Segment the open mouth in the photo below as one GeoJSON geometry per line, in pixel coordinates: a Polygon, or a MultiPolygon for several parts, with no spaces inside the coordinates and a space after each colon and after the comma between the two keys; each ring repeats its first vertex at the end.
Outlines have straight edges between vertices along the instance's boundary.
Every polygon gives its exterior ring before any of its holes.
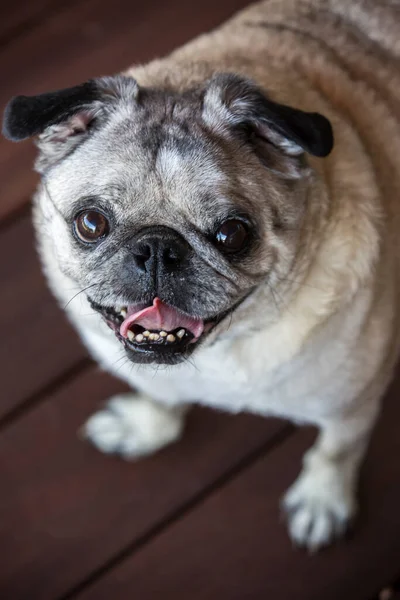
{"type": "Polygon", "coordinates": [[[156,298],[151,306],[137,305],[111,308],[101,306],[88,298],[92,308],[101,314],[109,327],[113,330],[117,337],[123,344],[128,352],[129,357],[136,362],[152,362],[172,364],[180,361],[191,352],[202,337],[209,332],[219,319],[205,320],[189,316],[156,298]]]}

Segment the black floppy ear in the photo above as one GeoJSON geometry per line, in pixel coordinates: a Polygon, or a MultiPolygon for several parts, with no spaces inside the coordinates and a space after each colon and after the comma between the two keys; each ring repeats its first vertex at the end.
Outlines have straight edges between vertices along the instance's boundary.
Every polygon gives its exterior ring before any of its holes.
{"type": "Polygon", "coordinates": [[[80,85],[66,89],[34,96],[17,96],[11,99],[5,109],[3,121],[3,136],[12,141],[20,141],[42,133],[48,127],[67,120],[81,110],[92,108],[95,101],[100,99],[100,92],[94,81],[89,81],[80,85]]]}
{"type": "Polygon", "coordinates": [[[33,136],[39,136],[37,142],[40,152],[36,165],[37,171],[42,172],[60,160],[86,139],[93,125],[103,117],[120,101],[131,102],[137,98],[138,88],[136,81],[130,77],[117,76],[100,78],[66,89],[34,96],[15,96],[6,107],[4,114],[2,131],[4,136],[13,141],[20,141],[33,136]]]}
{"type": "Polygon", "coordinates": [[[224,123],[229,126],[246,126],[251,128],[255,134],[281,148],[286,154],[297,155],[305,151],[315,156],[324,157],[330,153],[333,147],[333,134],[330,122],[323,116],[317,113],[310,113],[281,104],[272,101],[251,81],[234,74],[217,74],[210,82],[204,96],[203,111],[203,118],[212,126],[221,127],[224,123]]]}

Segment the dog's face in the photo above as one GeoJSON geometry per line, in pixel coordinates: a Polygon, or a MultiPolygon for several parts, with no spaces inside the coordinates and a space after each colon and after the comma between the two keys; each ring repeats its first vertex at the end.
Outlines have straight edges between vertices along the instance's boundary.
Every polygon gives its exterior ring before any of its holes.
{"type": "Polygon", "coordinates": [[[43,178],[40,234],[52,238],[60,270],[84,290],[93,308],[101,314],[123,344],[131,361],[175,364],[189,355],[199,344],[207,343],[207,335],[261,285],[270,284],[287,274],[295,258],[306,205],[308,174],[304,152],[322,156],[332,149],[332,133],[328,121],[320,115],[301,112],[269,101],[252,83],[232,75],[218,75],[201,87],[179,94],[167,90],[141,89],[133,79],[121,77],[100,79],[75,88],[32,98],[16,97],[6,111],[4,133],[14,140],[38,134],[40,154],[36,165],[43,178]]]}

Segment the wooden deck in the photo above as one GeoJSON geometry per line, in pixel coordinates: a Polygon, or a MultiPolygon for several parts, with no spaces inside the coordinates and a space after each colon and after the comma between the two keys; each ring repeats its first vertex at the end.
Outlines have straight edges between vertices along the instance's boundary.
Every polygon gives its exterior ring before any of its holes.
{"type": "MultiPolygon", "coordinates": [[[[197,408],[191,413],[184,441],[151,458],[130,464],[100,454],[77,438],[77,430],[87,416],[109,396],[124,386],[96,369],[47,290],[34,251],[29,202],[36,178],[31,169],[34,151],[30,143],[15,145],[0,139],[0,332],[1,397],[0,408],[0,600],[132,600],[270,600],[374,600],[383,588],[394,586],[400,575],[400,375],[387,396],[362,476],[362,512],[354,534],[346,541],[313,557],[292,548],[280,519],[278,500],[299,469],[301,456],[315,435],[314,431],[294,429],[286,423],[247,416],[232,417],[197,408]]],[[[3,105],[14,94],[39,92],[70,85],[98,75],[110,73],[163,54],[197,34],[215,26],[245,4],[247,0],[203,0],[197,4],[186,0],[112,0],[15,0],[0,7],[0,101],[3,105]]]]}

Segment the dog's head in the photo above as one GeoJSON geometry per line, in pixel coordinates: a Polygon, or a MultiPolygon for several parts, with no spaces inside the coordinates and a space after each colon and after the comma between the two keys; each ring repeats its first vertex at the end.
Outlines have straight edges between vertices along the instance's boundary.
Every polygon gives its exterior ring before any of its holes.
{"type": "Polygon", "coordinates": [[[252,82],[231,74],[218,74],[198,88],[179,93],[165,89],[140,88],[133,78],[119,76],[90,81],[74,88],[33,97],[17,96],[6,108],[3,131],[12,141],[38,135],[39,156],[36,165],[43,178],[40,235],[51,236],[60,270],[85,290],[92,307],[100,313],[122,342],[132,362],[176,363],[192,353],[227,316],[240,313],[239,306],[262,285],[270,285],[288,273],[294,260],[307,202],[308,173],[305,153],[323,157],[331,151],[333,140],[330,123],[320,114],[307,113],[271,101],[252,82]]]}

